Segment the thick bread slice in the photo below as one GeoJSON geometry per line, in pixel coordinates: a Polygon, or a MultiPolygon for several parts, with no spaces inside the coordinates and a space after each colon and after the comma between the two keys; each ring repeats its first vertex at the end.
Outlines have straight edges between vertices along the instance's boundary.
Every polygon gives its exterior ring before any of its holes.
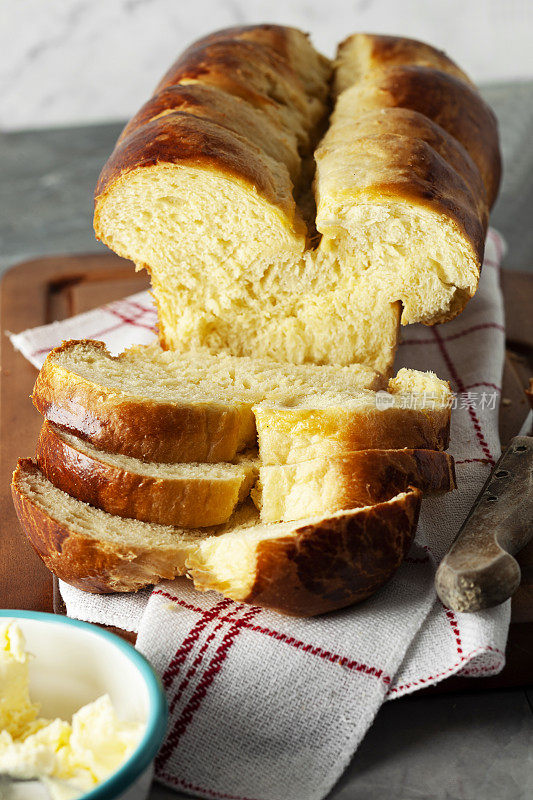
{"type": "Polygon", "coordinates": [[[76,500],[50,483],[30,459],[19,459],[12,481],[12,490],[15,507],[22,526],[31,544],[49,569],[60,578],[85,591],[100,593],[136,591],[150,584],[186,573],[186,558],[197,541],[205,535],[204,529],[179,529],[114,516],[76,500]]]}
{"type": "Polygon", "coordinates": [[[146,460],[171,463],[232,461],[238,452],[255,445],[256,435],[252,406],[266,398],[281,402],[325,391],[335,394],[353,394],[363,387],[379,387],[384,382],[374,370],[359,364],[346,367],[280,364],[269,360],[200,354],[181,355],[164,351],[157,344],[132,348],[113,358],[101,342],[83,340],[67,342],[49,354],[38,376],[33,393],[33,403],[44,417],[59,427],[73,432],[101,449],[146,460]]]}
{"type": "Polygon", "coordinates": [[[362,450],[331,458],[321,458],[280,466],[263,466],[260,470],[260,478],[252,491],[252,499],[260,510],[261,519],[265,522],[290,521],[313,515],[324,515],[340,510],[372,505],[387,500],[412,485],[424,492],[446,492],[456,488],[453,457],[446,453],[432,450],[405,450],[362,450]]]}
{"type": "Polygon", "coordinates": [[[143,461],[122,455],[109,454],[66,432],[61,432],[46,421],[42,427],[36,453],[39,468],[54,485],[77,499],[115,515],[161,524],[197,528],[222,524],[228,520],[238,504],[247,498],[258,475],[259,465],[257,454],[252,451],[237,458],[236,463],[204,464],[163,464],[143,461]]]}
{"type": "Polygon", "coordinates": [[[100,593],[136,591],[150,584],[188,573],[198,589],[218,591],[235,600],[274,608],[285,613],[309,616],[350,605],[371,595],[393,575],[407,552],[415,532],[420,504],[420,492],[414,489],[374,506],[336,513],[324,518],[315,517],[295,523],[261,524],[254,509],[247,506],[236,513],[230,525],[196,531],[155,525],[113,516],[74,499],[52,485],[29,459],[21,459],[13,476],[12,489],[15,506],[22,526],[31,543],[46,565],[60,578],[83,590],[100,593]]]}
{"type": "Polygon", "coordinates": [[[272,403],[267,400],[254,408],[262,464],[280,465],[318,458],[329,458],[357,450],[380,449],[427,449],[444,450],[448,445],[452,397],[449,384],[439,379],[431,372],[424,373],[401,368],[396,377],[389,380],[387,393],[362,390],[351,397],[339,397],[324,393],[285,403],[272,403]]]}

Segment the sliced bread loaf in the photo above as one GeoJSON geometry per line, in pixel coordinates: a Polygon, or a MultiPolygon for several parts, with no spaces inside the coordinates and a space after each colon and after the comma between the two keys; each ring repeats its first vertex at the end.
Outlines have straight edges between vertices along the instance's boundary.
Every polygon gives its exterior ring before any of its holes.
{"type": "Polygon", "coordinates": [[[155,523],[193,528],[217,525],[227,521],[239,503],[249,496],[250,490],[258,475],[259,465],[256,453],[252,451],[237,457],[236,463],[205,464],[201,463],[166,464],[142,461],[124,455],[107,453],[71,434],[62,432],[45,422],[42,428],[37,447],[36,457],[40,469],[53,484],[77,499],[116,515],[155,523]]]}
{"type": "Polygon", "coordinates": [[[157,344],[132,348],[116,357],[111,356],[103,343],[87,340],[67,342],[49,354],[38,376],[33,393],[33,403],[44,417],[59,427],[70,431],[104,450],[150,461],[167,462],[231,462],[239,451],[255,446],[256,434],[252,406],[266,398],[274,402],[283,402],[322,392],[347,396],[364,387],[378,388],[384,382],[373,369],[358,364],[345,367],[282,364],[265,359],[242,358],[224,355],[194,354],[181,355],[163,350],[157,344]]]}
{"type": "Polygon", "coordinates": [[[330,394],[326,391],[292,401],[279,403],[266,400],[254,408],[262,464],[286,464],[318,458],[329,458],[358,450],[379,449],[425,449],[444,450],[448,445],[452,395],[448,383],[439,379],[431,372],[424,373],[402,368],[395,378],[389,380],[387,392],[359,391],[351,396],[330,394]]]}
{"type": "Polygon", "coordinates": [[[387,500],[411,486],[415,486],[423,492],[446,492],[456,488],[453,457],[446,453],[433,450],[362,450],[328,458],[318,458],[293,464],[266,466],[261,467],[259,480],[252,490],[252,499],[259,509],[261,518],[264,522],[291,521],[312,515],[323,515],[340,510],[372,505],[387,500]]]}
{"type": "Polygon", "coordinates": [[[76,500],[50,483],[30,459],[21,459],[13,477],[12,492],[19,519],[32,545],[45,563],[58,577],[83,590],[102,593],[135,591],[163,580],[188,573],[199,590],[215,590],[235,600],[274,608],[286,613],[310,616],[346,606],[368,597],[387,581],[398,568],[410,545],[416,528],[421,494],[416,488],[400,494],[384,503],[321,517],[312,517],[296,523],[261,524],[255,509],[248,504],[236,512],[229,524],[215,528],[190,530],[146,523],[114,516],[76,500]]]}

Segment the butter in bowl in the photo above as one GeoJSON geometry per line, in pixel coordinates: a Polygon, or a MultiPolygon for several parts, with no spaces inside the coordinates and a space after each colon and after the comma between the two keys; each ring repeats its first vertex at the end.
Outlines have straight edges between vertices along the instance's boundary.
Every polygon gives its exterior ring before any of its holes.
{"type": "Polygon", "coordinates": [[[50,797],[55,800],[141,800],[147,796],[153,773],[153,760],[165,734],[167,712],[164,694],[159,680],[146,660],[132,647],[118,637],[95,626],[68,618],[35,612],[0,610],[0,794],[13,797],[50,797]]]}

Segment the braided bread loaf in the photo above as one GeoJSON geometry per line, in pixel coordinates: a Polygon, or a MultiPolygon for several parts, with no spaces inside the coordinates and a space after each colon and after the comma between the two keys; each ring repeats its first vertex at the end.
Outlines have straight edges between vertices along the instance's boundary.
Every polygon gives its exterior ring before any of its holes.
{"type": "Polygon", "coordinates": [[[500,164],[496,120],[466,75],[442,53],[417,41],[382,36],[354,35],[341,44],[334,64],[316,52],[304,34],[292,28],[265,25],[220,31],[191,46],[169,70],[151,98],[126,127],[101,174],[96,191],[95,232],[113,250],[151,272],[162,346],[180,351],[207,348],[210,352],[262,356],[295,363],[367,363],[383,373],[390,372],[398,337],[398,321],[436,323],[457,315],[477,288],[489,208],[499,188],[500,164]]]}

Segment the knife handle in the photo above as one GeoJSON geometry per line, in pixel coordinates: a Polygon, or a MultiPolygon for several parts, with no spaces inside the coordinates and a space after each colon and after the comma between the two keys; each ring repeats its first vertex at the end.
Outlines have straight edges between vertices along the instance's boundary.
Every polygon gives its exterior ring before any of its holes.
{"type": "Polygon", "coordinates": [[[472,612],[498,605],[508,599],[519,586],[521,574],[519,565],[513,556],[528,543],[533,536],[533,436],[518,436],[513,438],[494,468],[461,528],[450,550],[441,563],[436,573],[435,584],[438,595],[445,605],[459,612],[472,612]]]}

